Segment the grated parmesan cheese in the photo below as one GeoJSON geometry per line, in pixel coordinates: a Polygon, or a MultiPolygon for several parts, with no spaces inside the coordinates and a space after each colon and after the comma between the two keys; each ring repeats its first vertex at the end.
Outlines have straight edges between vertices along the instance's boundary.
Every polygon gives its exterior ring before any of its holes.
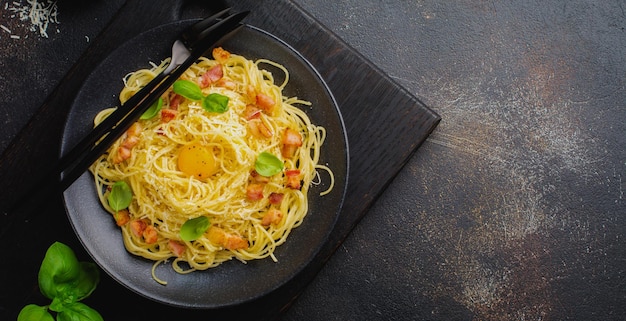
{"type": "Polygon", "coordinates": [[[13,1],[11,5],[7,2],[4,9],[14,13],[11,17],[16,17],[23,21],[29,21],[31,25],[30,30],[34,32],[39,32],[40,36],[48,39],[48,35],[47,31],[50,24],[58,24],[58,11],[56,1],[50,0],[26,0],[25,4],[20,1],[13,1]]]}

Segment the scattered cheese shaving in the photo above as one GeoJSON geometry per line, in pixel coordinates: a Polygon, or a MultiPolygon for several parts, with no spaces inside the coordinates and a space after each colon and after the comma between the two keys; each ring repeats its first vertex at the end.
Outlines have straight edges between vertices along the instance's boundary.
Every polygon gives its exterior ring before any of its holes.
{"type": "Polygon", "coordinates": [[[13,1],[10,6],[7,2],[5,5],[5,9],[15,14],[11,17],[17,16],[21,21],[29,21],[31,24],[30,30],[34,32],[39,32],[40,36],[48,38],[48,34],[47,31],[50,23],[58,24],[58,11],[56,1],[48,0],[36,1],[38,0],[26,0],[26,4],[24,4],[20,1],[13,1]]]}

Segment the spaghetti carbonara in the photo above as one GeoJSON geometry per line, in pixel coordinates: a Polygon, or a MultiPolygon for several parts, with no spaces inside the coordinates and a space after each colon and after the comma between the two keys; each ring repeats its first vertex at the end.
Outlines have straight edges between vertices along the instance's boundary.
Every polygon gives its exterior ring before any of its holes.
{"type": "MultiPolygon", "coordinates": [[[[325,128],[311,124],[308,116],[295,105],[310,106],[309,102],[281,96],[290,74],[282,65],[265,59],[252,61],[217,47],[213,52],[213,59],[202,57],[104,154],[91,167],[102,204],[113,216],[122,233],[126,249],[133,254],[155,261],[155,265],[171,259],[173,268],[180,273],[209,269],[233,258],[245,261],[270,257],[275,261],[274,250],[285,241],[292,229],[300,225],[308,211],[307,194],[311,185],[319,181],[318,169],[329,171],[331,179],[330,187],[325,193],[332,189],[332,172],[329,168],[318,163],[321,146],[325,138],[325,128]],[[282,84],[276,84],[273,75],[262,67],[270,65],[283,71],[285,76],[282,84]]],[[[125,77],[120,99],[122,104],[167,66],[167,62],[131,73],[125,77]]],[[[105,109],[94,118],[97,125],[115,109],[105,109]]]]}

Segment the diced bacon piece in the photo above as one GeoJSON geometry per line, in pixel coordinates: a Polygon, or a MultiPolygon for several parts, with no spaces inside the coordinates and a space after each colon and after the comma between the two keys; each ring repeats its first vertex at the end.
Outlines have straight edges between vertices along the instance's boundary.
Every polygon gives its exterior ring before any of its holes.
{"type": "Polygon", "coordinates": [[[147,225],[142,234],[142,236],[144,240],[147,244],[153,244],[157,242],[158,238],[158,234],[156,228],[151,225],[147,225]]]}
{"type": "Polygon", "coordinates": [[[140,142],[140,135],[143,129],[141,125],[137,122],[134,122],[124,134],[120,146],[117,151],[117,154],[113,156],[113,163],[117,164],[131,157],[131,152],[132,148],[140,142]]]}
{"type": "Polygon", "coordinates": [[[211,76],[208,71],[198,78],[197,82],[200,88],[206,88],[210,86],[212,82],[211,77],[211,76]]]}
{"type": "Polygon", "coordinates": [[[204,88],[208,87],[219,80],[223,77],[223,72],[222,65],[218,64],[212,67],[199,78],[198,82],[200,87],[204,88]]]}
{"type": "Polygon", "coordinates": [[[218,61],[218,62],[223,63],[228,59],[229,59],[231,54],[230,53],[229,51],[225,50],[221,47],[217,47],[213,49],[212,54],[213,58],[218,61]]]}
{"type": "Polygon", "coordinates": [[[207,71],[207,74],[209,74],[209,79],[210,77],[211,82],[215,82],[222,78],[224,76],[222,64],[218,64],[214,66],[207,71]]]}
{"type": "Polygon", "coordinates": [[[116,212],[113,216],[116,222],[117,227],[118,226],[122,226],[126,224],[130,221],[130,215],[128,210],[127,209],[123,209],[121,210],[116,212]]]}
{"type": "Polygon", "coordinates": [[[256,105],[264,111],[269,114],[271,113],[273,109],[276,104],[275,100],[270,96],[266,94],[262,93],[258,93],[256,96],[256,105]]]}
{"type": "Polygon", "coordinates": [[[269,181],[269,177],[266,177],[259,174],[256,170],[252,170],[250,173],[250,178],[251,176],[252,181],[259,183],[268,183],[269,181]]]}
{"type": "Polygon", "coordinates": [[[207,232],[207,236],[210,241],[215,244],[223,247],[229,250],[235,250],[248,248],[248,241],[240,236],[228,233],[221,228],[215,226],[211,226],[207,232]]]}
{"type": "Polygon", "coordinates": [[[246,89],[246,95],[248,99],[252,102],[256,104],[256,97],[257,93],[256,90],[253,85],[248,85],[246,89]]]}
{"type": "Polygon", "coordinates": [[[281,149],[281,154],[286,158],[290,158],[294,156],[297,150],[298,146],[294,145],[283,145],[281,149]]]}
{"type": "Polygon", "coordinates": [[[283,133],[282,142],[284,144],[300,146],[302,145],[302,138],[301,134],[297,131],[290,128],[286,128],[283,133]]]}
{"type": "Polygon", "coordinates": [[[142,237],[143,233],[147,226],[147,223],[143,220],[132,220],[129,226],[134,236],[138,237],[142,237]]]}
{"type": "Polygon", "coordinates": [[[294,156],[296,151],[298,147],[302,146],[303,142],[301,134],[297,131],[290,128],[286,128],[283,132],[281,141],[283,145],[281,149],[282,156],[286,158],[290,158],[294,156]]]}
{"type": "Polygon", "coordinates": [[[129,136],[122,142],[121,146],[126,148],[130,150],[132,150],[133,147],[139,143],[140,139],[138,136],[129,136]]]}
{"type": "Polygon", "coordinates": [[[142,125],[138,122],[135,122],[130,126],[126,132],[127,135],[133,137],[139,136],[143,130],[143,129],[142,125]]]}
{"type": "Polygon", "coordinates": [[[296,169],[292,169],[290,170],[286,170],[285,173],[287,181],[286,185],[288,188],[295,189],[300,189],[301,187],[301,179],[300,174],[301,174],[300,170],[296,169]]]}
{"type": "Polygon", "coordinates": [[[264,186],[262,184],[256,183],[253,183],[249,184],[246,190],[246,195],[248,200],[253,201],[257,201],[263,199],[263,190],[264,186]]]}
{"type": "Polygon", "coordinates": [[[223,246],[226,237],[226,233],[224,230],[220,228],[215,226],[212,226],[206,231],[208,240],[218,246],[223,246]]]}
{"type": "Polygon", "coordinates": [[[175,240],[169,240],[168,243],[168,248],[175,256],[180,257],[182,256],[186,249],[186,245],[185,244],[175,240]]]}
{"type": "Polygon", "coordinates": [[[225,88],[231,90],[235,90],[237,87],[236,83],[232,80],[224,77],[217,81],[215,85],[219,87],[225,88]]]}
{"type": "Polygon", "coordinates": [[[271,225],[272,224],[276,225],[279,224],[282,219],[283,213],[279,210],[275,208],[271,207],[266,213],[263,217],[262,220],[261,225],[266,227],[271,225]]]}
{"type": "Polygon", "coordinates": [[[180,104],[184,99],[184,97],[173,92],[172,92],[170,96],[169,107],[170,108],[168,109],[177,110],[180,104]]]}
{"type": "Polygon", "coordinates": [[[279,205],[282,201],[283,200],[285,195],[283,193],[279,193],[273,192],[268,197],[270,204],[277,205],[279,205]]]}
{"type": "Polygon", "coordinates": [[[255,106],[250,104],[248,104],[245,109],[242,115],[246,120],[256,119],[260,118],[261,110],[255,106]]]}
{"type": "Polygon", "coordinates": [[[251,133],[255,136],[262,138],[270,138],[274,135],[273,134],[272,130],[260,119],[252,119],[248,121],[248,126],[249,128],[251,133]]]}
{"type": "Polygon", "coordinates": [[[175,118],[178,113],[178,111],[173,109],[168,109],[162,109],[161,112],[161,121],[162,123],[166,123],[169,122],[175,118]]]}
{"type": "Polygon", "coordinates": [[[114,155],[112,160],[114,164],[118,164],[131,157],[131,150],[121,145],[118,149],[116,154],[114,155]]]}
{"type": "Polygon", "coordinates": [[[225,248],[229,250],[234,250],[245,249],[249,247],[248,241],[241,237],[235,235],[229,234],[228,234],[225,240],[224,247],[225,248]]]}

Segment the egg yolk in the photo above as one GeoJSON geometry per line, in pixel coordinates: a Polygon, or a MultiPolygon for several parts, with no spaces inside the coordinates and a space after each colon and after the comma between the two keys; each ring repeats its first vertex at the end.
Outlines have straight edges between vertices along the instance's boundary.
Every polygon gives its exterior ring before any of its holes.
{"type": "Polygon", "coordinates": [[[197,179],[204,181],[217,172],[219,167],[212,150],[198,142],[194,142],[184,146],[179,151],[177,164],[179,170],[189,176],[193,176],[197,179]]]}

